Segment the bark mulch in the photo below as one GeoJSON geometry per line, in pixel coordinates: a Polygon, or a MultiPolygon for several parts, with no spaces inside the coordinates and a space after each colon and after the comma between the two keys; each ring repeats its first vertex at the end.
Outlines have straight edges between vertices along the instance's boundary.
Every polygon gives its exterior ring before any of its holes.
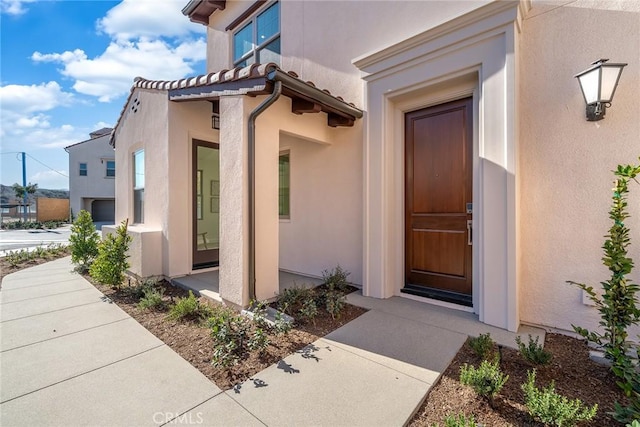
{"type": "Polygon", "coordinates": [[[434,386],[410,423],[411,426],[431,426],[438,423],[443,424],[447,415],[463,413],[467,416],[473,415],[477,423],[486,426],[539,426],[544,425],[531,420],[524,405],[524,396],[520,386],[527,378],[527,371],[536,368],[537,372],[536,385],[540,388],[555,380],[556,391],[572,399],[578,398],[590,406],[598,404],[597,416],[589,422],[582,422],[581,426],[603,427],[620,425],[607,413],[612,411],[615,400],[626,404],[626,399],[616,384],[616,378],[609,369],[590,360],[586,342],[562,335],[550,333],[546,335],[545,348],[553,354],[551,362],[545,366],[534,366],[521,357],[516,350],[502,348],[501,370],[509,375],[509,379],[495,401],[495,409],[491,407],[469,387],[462,385],[459,381],[460,367],[465,363],[478,366],[481,361],[466,343],[461,349],[435,386],[434,386]]]}
{"type": "MultiPolygon", "coordinates": [[[[365,313],[365,309],[347,304],[339,318],[334,319],[325,312],[320,313],[313,324],[297,324],[287,335],[281,334],[269,333],[270,344],[263,354],[251,352],[248,358],[229,368],[217,368],[211,364],[215,344],[210,329],[204,324],[199,324],[187,321],[175,321],[167,319],[167,311],[159,311],[138,308],[137,301],[125,287],[121,291],[99,284],[86,277],[102,292],[142,325],[205,375],[223,390],[228,390],[289,355],[305,347],[323,336],[365,313]]],[[[164,300],[171,302],[178,298],[187,296],[188,292],[178,287],[172,286],[165,281],[159,284],[164,288],[164,300]]],[[[215,306],[216,302],[200,297],[201,302],[215,306]]]]}

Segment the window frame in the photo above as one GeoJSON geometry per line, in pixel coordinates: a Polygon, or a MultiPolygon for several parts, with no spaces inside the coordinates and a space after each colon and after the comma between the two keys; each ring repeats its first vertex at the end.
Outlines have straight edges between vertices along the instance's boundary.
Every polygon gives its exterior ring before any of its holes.
{"type": "MultiPolygon", "coordinates": [[[[237,26],[238,29],[233,31],[231,38],[232,46],[231,51],[232,63],[234,67],[250,65],[247,61],[253,59],[253,63],[260,63],[260,53],[267,46],[273,42],[281,38],[281,19],[280,0],[277,1],[269,2],[262,7],[245,20],[242,24],[237,26]],[[258,45],[258,17],[277,4],[278,4],[278,28],[277,32],[258,45]],[[236,41],[235,36],[252,24],[251,39],[252,48],[249,51],[237,58],[235,56],[236,41]]],[[[281,56],[281,51],[277,53],[281,56]]]]}
{"type": "Polygon", "coordinates": [[[78,172],[79,170],[79,176],[88,176],[88,163],[86,162],[79,162],[79,167],[78,172]],[[83,166],[84,164],[84,168],[83,166]]]}
{"type": "Polygon", "coordinates": [[[146,160],[144,148],[133,151],[132,156],[132,197],[133,219],[133,224],[144,224],[144,218],[145,206],[144,197],[146,182],[145,178],[146,170],[145,164],[146,160]],[[138,172],[136,169],[136,156],[140,154],[141,152],[143,156],[142,163],[143,172],[142,170],[143,184],[140,188],[136,186],[136,175],[138,172]],[[136,203],[136,193],[141,194],[141,195],[139,204],[136,203]],[[140,207],[140,211],[138,212],[138,204],[140,207]]]}
{"type": "Polygon", "coordinates": [[[287,150],[281,150],[279,154],[278,165],[278,211],[280,220],[289,221],[291,220],[291,152],[288,148],[287,150]],[[282,157],[288,157],[288,165],[287,172],[288,176],[287,183],[287,187],[288,191],[286,195],[287,199],[287,212],[283,213],[281,202],[282,202],[283,194],[281,194],[283,187],[281,184],[280,161],[282,157]]]}
{"type": "Polygon", "coordinates": [[[116,174],[116,167],[115,160],[113,159],[105,159],[105,177],[108,178],[115,178],[116,174]],[[109,168],[109,163],[113,163],[113,168],[109,168]],[[111,176],[109,173],[110,169],[111,171],[112,169],[113,173],[111,176]]]}

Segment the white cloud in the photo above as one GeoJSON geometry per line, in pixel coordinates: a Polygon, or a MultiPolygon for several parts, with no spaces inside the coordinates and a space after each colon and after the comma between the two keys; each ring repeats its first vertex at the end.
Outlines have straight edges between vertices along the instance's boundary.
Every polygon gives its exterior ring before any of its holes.
{"type": "Polygon", "coordinates": [[[37,85],[8,85],[0,87],[0,104],[4,114],[4,110],[8,110],[16,112],[29,113],[40,111],[47,111],[59,106],[69,105],[73,99],[73,95],[69,93],[64,92],[58,83],[54,81],[37,85]]]}
{"type": "Polygon", "coordinates": [[[192,23],[181,11],[185,4],[185,0],[124,0],[108,11],[106,16],[97,22],[97,28],[117,40],[129,40],[141,37],[157,38],[162,37],[176,37],[181,38],[187,36],[191,33],[204,34],[206,31],[206,27],[192,23]]]}
{"type": "Polygon", "coordinates": [[[47,170],[45,171],[41,171],[34,174],[29,177],[28,182],[37,183],[39,188],[52,189],[69,189],[68,171],[64,170],[60,170],[56,171],[52,170],[47,170]]]}
{"type": "Polygon", "coordinates": [[[107,48],[104,53],[93,59],[89,59],[83,51],[78,49],[61,53],[47,54],[36,52],[32,55],[32,59],[37,62],[58,62],[63,64],[62,74],[75,80],[73,87],[77,92],[98,97],[100,102],[108,102],[128,92],[132,84],[134,77],[139,76],[156,80],[170,80],[182,77],[193,72],[192,64],[206,59],[206,43],[203,39],[183,41],[173,48],[167,41],[142,38],[136,42],[128,41],[113,41],[107,48]]]}
{"type": "Polygon", "coordinates": [[[24,3],[31,3],[36,0],[0,0],[0,12],[15,16],[23,14],[27,11],[24,7],[24,3]]]}

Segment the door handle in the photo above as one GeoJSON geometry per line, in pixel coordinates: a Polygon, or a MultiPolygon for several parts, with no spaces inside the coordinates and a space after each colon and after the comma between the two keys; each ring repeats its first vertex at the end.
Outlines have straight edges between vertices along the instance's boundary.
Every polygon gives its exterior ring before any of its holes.
{"type": "Polygon", "coordinates": [[[468,241],[468,245],[471,246],[472,244],[472,220],[467,220],[467,225],[468,241]]]}

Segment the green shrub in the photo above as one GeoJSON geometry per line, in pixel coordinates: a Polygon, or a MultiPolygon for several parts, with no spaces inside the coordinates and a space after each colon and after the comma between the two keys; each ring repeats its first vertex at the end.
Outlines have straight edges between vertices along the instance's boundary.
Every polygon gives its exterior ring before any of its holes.
{"type": "Polygon", "coordinates": [[[343,293],[337,290],[329,290],[324,293],[324,298],[325,308],[327,312],[331,315],[333,319],[339,318],[341,313],[346,305],[346,298],[343,293]]]}
{"type": "Polygon", "coordinates": [[[118,289],[124,280],[126,270],[129,267],[127,251],[132,239],[127,233],[128,220],[121,223],[116,229],[116,232],[108,235],[98,246],[98,254],[91,266],[89,270],[91,277],[103,284],[111,286],[118,289]]]}
{"type": "Polygon", "coordinates": [[[267,348],[269,341],[266,331],[267,327],[265,322],[264,327],[258,326],[254,320],[236,313],[229,309],[225,308],[218,311],[214,316],[209,319],[209,324],[211,328],[214,341],[214,351],[212,359],[212,364],[217,367],[226,367],[234,365],[240,360],[246,356],[249,351],[255,351],[262,352],[267,348]]]}
{"type": "Polygon", "coordinates": [[[552,425],[560,427],[573,426],[579,422],[591,420],[596,414],[597,410],[597,404],[590,408],[585,406],[579,399],[571,400],[555,392],[555,387],[553,382],[547,387],[540,390],[535,386],[536,374],[536,370],[528,371],[528,381],[521,386],[525,396],[525,404],[530,415],[535,419],[547,425],[552,425]]]}
{"type": "Polygon", "coordinates": [[[293,327],[292,322],[288,321],[280,311],[276,311],[275,317],[274,328],[277,333],[287,335],[293,327]]]}
{"type": "Polygon", "coordinates": [[[460,369],[460,383],[471,386],[477,394],[489,400],[490,404],[492,404],[493,399],[500,391],[510,376],[503,374],[499,366],[499,360],[497,359],[492,362],[486,360],[482,361],[480,367],[476,368],[465,363],[460,369]]]}
{"type": "Polygon", "coordinates": [[[537,337],[533,340],[532,336],[528,334],[528,343],[526,346],[522,341],[520,336],[516,336],[515,340],[518,346],[520,354],[528,361],[535,364],[540,365],[545,365],[549,363],[552,357],[552,354],[544,349],[542,345],[539,344],[539,337],[537,337]]]}
{"type": "Polygon", "coordinates": [[[278,295],[278,308],[282,311],[292,316],[296,316],[298,312],[306,301],[315,299],[315,291],[311,288],[295,286],[291,288],[285,289],[278,295]]]}
{"type": "Polygon", "coordinates": [[[188,320],[196,322],[200,322],[208,318],[213,315],[213,310],[209,305],[201,303],[195,296],[192,291],[189,291],[187,297],[179,298],[171,308],[168,317],[172,320],[188,320]]]}
{"type": "Polygon", "coordinates": [[[330,290],[337,290],[344,293],[348,290],[349,283],[347,279],[351,272],[346,271],[339,265],[331,270],[325,270],[322,272],[323,282],[330,290]]]}
{"type": "Polygon", "coordinates": [[[493,350],[495,344],[490,335],[490,333],[484,333],[486,334],[481,334],[477,337],[469,337],[468,343],[470,347],[479,358],[486,359],[493,350]]]}
{"type": "Polygon", "coordinates": [[[100,240],[90,214],[86,210],[81,210],[76,220],[71,227],[71,233],[69,237],[72,263],[76,265],[77,270],[84,273],[90,268],[91,264],[98,255],[98,247],[100,240]]]}
{"type": "MultiPolygon", "coordinates": [[[[463,414],[452,415],[450,414],[445,418],[444,423],[444,427],[475,427],[479,425],[475,421],[473,415],[467,417],[463,414]]],[[[435,426],[439,427],[439,424],[435,426]]]]}
{"type": "Polygon", "coordinates": [[[139,308],[144,309],[151,309],[160,310],[165,307],[165,303],[163,299],[164,291],[161,289],[153,287],[147,288],[143,291],[143,294],[138,303],[139,308]]]}

